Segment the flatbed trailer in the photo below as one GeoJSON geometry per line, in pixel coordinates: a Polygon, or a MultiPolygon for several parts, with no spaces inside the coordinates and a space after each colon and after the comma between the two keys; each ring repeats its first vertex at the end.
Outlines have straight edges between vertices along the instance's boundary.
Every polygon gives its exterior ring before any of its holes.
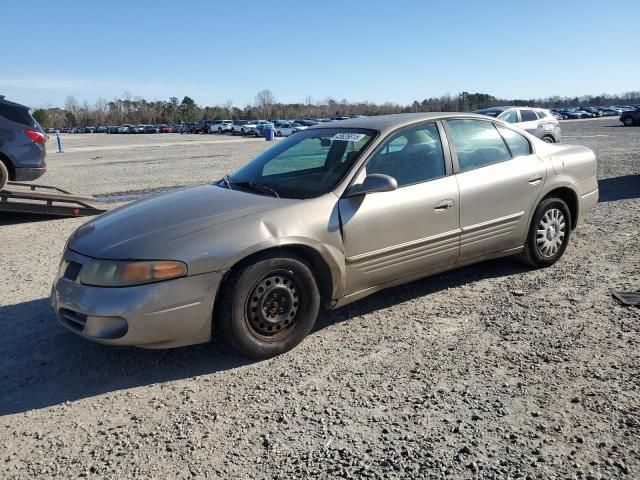
{"type": "Polygon", "coordinates": [[[88,216],[100,214],[107,210],[92,197],[76,195],[56,187],[28,183],[8,182],[4,190],[0,190],[0,212],[13,212],[39,214],[63,217],[88,216]]]}

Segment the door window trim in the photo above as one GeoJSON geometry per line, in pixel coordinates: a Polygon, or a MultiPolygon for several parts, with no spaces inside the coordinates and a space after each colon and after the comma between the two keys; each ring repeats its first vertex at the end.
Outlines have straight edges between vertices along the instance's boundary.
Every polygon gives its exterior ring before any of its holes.
{"type": "Polygon", "coordinates": [[[340,198],[346,198],[344,196],[349,189],[369,162],[378,152],[382,150],[388,140],[405,129],[417,128],[424,125],[435,124],[439,135],[445,164],[445,175],[409,184],[398,186],[398,190],[402,188],[413,186],[448,177],[455,173],[454,168],[451,147],[445,132],[444,123],[442,119],[431,119],[401,126],[389,132],[381,138],[366,157],[362,161],[359,166],[353,169],[353,174],[340,198]]]}
{"type": "MultiPolygon", "coordinates": [[[[447,118],[443,123],[444,130],[446,133],[447,137],[451,139],[448,143],[450,147],[454,174],[464,173],[473,171],[496,164],[514,160],[513,154],[507,143],[500,133],[497,125],[507,128],[509,124],[505,122],[498,123],[494,120],[475,117],[461,117],[447,118]],[[472,120],[490,123],[497,132],[505,147],[510,157],[508,160],[501,160],[487,164],[471,169],[463,171],[460,170],[457,153],[453,139],[453,135],[447,121],[451,120],[472,120]]],[[[530,147],[530,155],[535,153],[530,141],[525,137],[530,147]]],[[[516,133],[514,129],[510,128],[512,130],[516,133]]]]}

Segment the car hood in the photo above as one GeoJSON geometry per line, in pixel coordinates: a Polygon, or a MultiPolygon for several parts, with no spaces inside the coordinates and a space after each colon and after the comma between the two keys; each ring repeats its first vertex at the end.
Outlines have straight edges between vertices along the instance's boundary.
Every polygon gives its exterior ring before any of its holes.
{"type": "Polygon", "coordinates": [[[291,200],[273,198],[219,187],[215,185],[205,185],[178,190],[135,202],[102,215],[82,226],[73,234],[69,241],[69,248],[81,254],[95,258],[114,259],[166,259],[181,260],[171,256],[171,248],[167,248],[166,256],[158,257],[158,252],[164,252],[164,245],[178,238],[219,224],[262,212],[288,204],[291,200]]]}

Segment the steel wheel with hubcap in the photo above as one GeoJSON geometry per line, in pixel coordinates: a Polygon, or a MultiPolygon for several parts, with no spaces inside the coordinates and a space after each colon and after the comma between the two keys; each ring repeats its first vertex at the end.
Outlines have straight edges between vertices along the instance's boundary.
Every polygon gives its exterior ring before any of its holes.
{"type": "Polygon", "coordinates": [[[542,140],[547,143],[555,143],[553,137],[546,135],[548,136],[543,137],[543,139],[542,140]]]}
{"type": "Polygon", "coordinates": [[[567,205],[561,198],[547,197],[541,201],[534,213],[524,248],[520,255],[521,260],[534,267],[544,267],[552,265],[562,256],[569,242],[571,231],[571,214],[567,205]]]}
{"type": "Polygon", "coordinates": [[[536,240],[538,252],[544,257],[548,258],[553,257],[562,245],[566,232],[567,226],[562,212],[556,208],[552,208],[547,211],[539,223],[536,236],[536,240]]]}
{"type": "Polygon", "coordinates": [[[314,275],[305,260],[294,255],[283,257],[266,255],[259,258],[252,263],[232,268],[231,273],[221,288],[220,295],[214,309],[217,329],[224,340],[246,356],[257,359],[268,358],[285,352],[294,347],[304,339],[314,325],[320,307],[320,294],[314,275]]]}

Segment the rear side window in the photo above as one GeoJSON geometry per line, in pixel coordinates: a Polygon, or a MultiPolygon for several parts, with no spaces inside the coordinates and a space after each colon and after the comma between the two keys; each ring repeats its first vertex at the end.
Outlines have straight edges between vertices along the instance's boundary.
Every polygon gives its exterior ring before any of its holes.
{"type": "Polygon", "coordinates": [[[510,160],[511,156],[502,138],[495,127],[491,122],[478,120],[466,119],[448,120],[447,123],[452,135],[452,140],[457,154],[459,166],[461,172],[471,170],[495,163],[510,160]]]}
{"type": "Polygon", "coordinates": [[[536,121],[537,117],[534,111],[530,110],[520,110],[521,121],[524,122],[532,121],[536,121]]]}
{"type": "Polygon", "coordinates": [[[518,123],[518,119],[516,110],[512,110],[510,111],[502,114],[499,118],[504,121],[510,123],[518,123]]]}
{"type": "Polygon", "coordinates": [[[375,173],[388,175],[396,179],[399,187],[423,182],[445,176],[445,164],[443,151],[439,133],[435,124],[431,123],[415,127],[411,127],[401,131],[386,142],[382,146],[366,165],[367,174],[375,173]]]}
{"type": "Polygon", "coordinates": [[[513,157],[524,156],[531,154],[531,150],[529,142],[521,135],[507,128],[498,125],[497,127],[504,140],[508,147],[513,157]]]}
{"type": "Polygon", "coordinates": [[[22,108],[14,107],[6,104],[0,103],[0,116],[1,116],[11,121],[27,126],[31,127],[35,126],[35,122],[27,110],[22,108]]]}

